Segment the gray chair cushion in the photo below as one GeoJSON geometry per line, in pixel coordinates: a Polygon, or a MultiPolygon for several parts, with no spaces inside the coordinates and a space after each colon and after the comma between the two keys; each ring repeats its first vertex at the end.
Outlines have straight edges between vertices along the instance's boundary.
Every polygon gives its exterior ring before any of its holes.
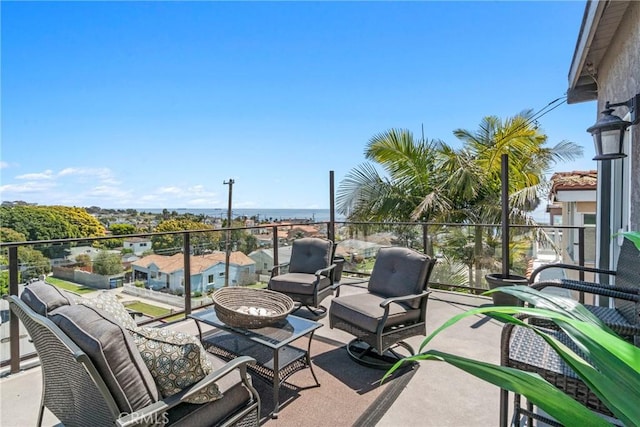
{"type": "Polygon", "coordinates": [[[154,381],[129,333],[107,314],[93,307],[82,305],[62,306],[49,314],[51,319],[59,328],[86,353],[93,363],[109,389],[121,411],[129,413],[146,406],[159,400],[160,396],[154,381]]]}
{"type": "Polygon", "coordinates": [[[294,241],[292,247],[292,254],[289,267],[289,273],[314,273],[318,270],[328,267],[331,263],[333,243],[327,239],[313,238],[302,238],[294,241]]]}
{"type": "MultiPolygon", "coordinates": [[[[370,278],[368,288],[370,292],[385,297],[391,297],[402,296],[421,293],[424,289],[426,280],[430,267],[429,257],[407,248],[395,247],[389,247],[379,249],[370,278]]],[[[419,299],[405,303],[413,308],[418,308],[420,304],[419,299]]]]}
{"type": "Polygon", "coordinates": [[[49,313],[60,307],[74,304],[74,301],[66,294],[58,288],[43,281],[39,281],[30,284],[25,287],[20,297],[29,307],[37,313],[43,316],[48,316],[49,313]]]}
{"type": "MultiPolygon", "coordinates": [[[[281,275],[275,276],[270,280],[269,289],[284,293],[293,293],[307,295],[313,295],[314,287],[313,285],[317,279],[317,275],[306,273],[288,273],[281,275]]],[[[331,281],[329,277],[322,276],[318,286],[318,290],[321,290],[331,286],[331,281]]]]}
{"type": "MultiPolygon", "coordinates": [[[[345,296],[341,296],[332,300],[331,307],[331,316],[343,319],[365,330],[375,333],[377,329],[378,325],[384,314],[384,310],[379,304],[386,299],[386,297],[369,293],[361,293],[345,296]]],[[[403,304],[395,303],[391,303],[389,309],[389,316],[385,327],[396,326],[406,322],[418,320],[420,317],[420,309],[409,309],[403,304]]]]}
{"type": "MultiPolygon", "coordinates": [[[[242,383],[239,372],[237,369],[216,382],[220,391],[224,397],[209,403],[200,405],[185,403],[171,409],[168,414],[169,422],[172,426],[189,426],[187,427],[217,425],[227,416],[243,406],[250,400],[251,396],[248,390],[242,383]]],[[[208,353],[208,358],[215,371],[225,365],[224,361],[208,353]]]]}

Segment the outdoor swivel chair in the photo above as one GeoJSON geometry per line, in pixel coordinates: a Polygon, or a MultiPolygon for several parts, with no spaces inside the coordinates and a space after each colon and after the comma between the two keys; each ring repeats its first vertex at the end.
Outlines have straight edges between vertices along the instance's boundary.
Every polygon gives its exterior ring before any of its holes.
{"type": "Polygon", "coordinates": [[[292,245],[292,252],[290,262],[281,264],[273,267],[268,285],[268,289],[286,294],[298,303],[296,310],[303,306],[316,316],[320,316],[326,314],[326,308],[320,305],[325,298],[333,294],[333,271],[336,266],[332,261],[334,246],[332,241],[320,238],[302,238],[294,241],[292,245]]]}
{"type": "Polygon", "coordinates": [[[429,291],[428,281],[436,260],[411,249],[399,247],[388,247],[379,249],[371,274],[366,293],[362,293],[340,296],[339,291],[332,301],[330,309],[330,327],[345,331],[357,337],[347,345],[348,355],[359,363],[373,367],[386,368],[402,357],[393,349],[400,345],[412,354],[416,354],[411,346],[403,340],[413,336],[426,334],[426,314],[429,291]]]}

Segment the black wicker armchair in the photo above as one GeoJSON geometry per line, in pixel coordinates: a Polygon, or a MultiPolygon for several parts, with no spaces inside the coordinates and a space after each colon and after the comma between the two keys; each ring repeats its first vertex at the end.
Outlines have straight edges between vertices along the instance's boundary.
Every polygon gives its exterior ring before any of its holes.
{"type": "Polygon", "coordinates": [[[588,294],[604,296],[614,299],[614,307],[606,307],[594,305],[584,304],[587,308],[615,332],[640,346],[640,252],[630,240],[625,239],[621,248],[615,271],[560,263],[544,265],[533,271],[529,278],[530,286],[539,290],[549,287],[557,287],[588,294]],[[609,276],[615,278],[615,284],[611,285],[568,279],[554,280],[535,282],[536,278],[543,270],[554,268],[586,272],[609,276]]]}

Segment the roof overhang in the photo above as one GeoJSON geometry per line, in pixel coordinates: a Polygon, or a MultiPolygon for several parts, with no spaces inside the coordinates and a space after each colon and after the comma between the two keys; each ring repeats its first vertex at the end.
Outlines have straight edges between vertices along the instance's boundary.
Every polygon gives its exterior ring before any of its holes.
{"type": "Polygon", "coordinates": [[[598,94],[597,83],[598,69],[606,53],[627,8],[631,0],[599,1],[589,0],[586,4],[582,22],[568,77],[569,87],[567,93],[567,100],[569,104],[587,101],[596,100],[598,94]]]}
{"type": "Polygon", "coordinates": [[[597,195],[595,190],[587,190],[577,191],[559,191],[555,194],[553,198],[553,202],[596,202],[597,195]]]}

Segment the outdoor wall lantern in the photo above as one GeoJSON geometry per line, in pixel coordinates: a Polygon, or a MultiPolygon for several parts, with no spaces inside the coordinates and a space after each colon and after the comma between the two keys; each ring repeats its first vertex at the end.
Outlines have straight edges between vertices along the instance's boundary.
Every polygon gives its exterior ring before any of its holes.
{"type": "Polygon", "coordinates": [[[640,123],[640,115],[638,115],[638,109],[640,109],[640,94],[637,94],[626,102],[616,103],[611,103],[607,101],[603,115],[595,124],[586,130],[593,135],[596,155],[592,160],[610,160],[627,157],[623,150],[623,144],[625,131],[630,126],[640,123]],[[630,109],[631,121],[626,121],[617,116],[612,114],[615,107],[625,106],[630,109]]]}

